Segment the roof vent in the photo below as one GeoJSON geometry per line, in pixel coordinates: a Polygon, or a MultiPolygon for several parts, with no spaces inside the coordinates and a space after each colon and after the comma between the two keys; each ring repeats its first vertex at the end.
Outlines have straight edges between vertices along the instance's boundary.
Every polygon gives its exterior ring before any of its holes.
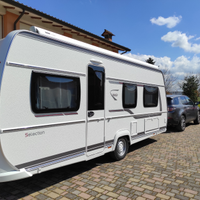
{"type": "Polygon", "coordinates": [[[103,35],[105,39],[109,41],[112,41],[112,36],[116,36],[114,34],[109,31],[105,29],[103,33],[102,32],[102,37],[103,35]]]}

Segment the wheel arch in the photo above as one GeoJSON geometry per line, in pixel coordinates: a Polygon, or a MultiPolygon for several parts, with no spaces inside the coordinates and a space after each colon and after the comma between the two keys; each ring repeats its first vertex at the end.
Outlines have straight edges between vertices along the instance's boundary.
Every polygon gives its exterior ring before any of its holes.
{"type": "Polygon", "coordinates": [[[186,121],[187,119],[187,117],[185,112],[181,112],[179,116],[180,116],[179,119],[179,123],[181,119],[182,114],[185,118],[186,121]]]}
{"type": "Polygon", "coordinates": [[[125,129],[127,130],[121,130],[117,131],[114,138],[114,142],[112,150],[114,151],[115,150],[118,139],[121,138],[125,137],[127,139],[129,147],[131,143],[130,133],[129,130],[125,129]]]}

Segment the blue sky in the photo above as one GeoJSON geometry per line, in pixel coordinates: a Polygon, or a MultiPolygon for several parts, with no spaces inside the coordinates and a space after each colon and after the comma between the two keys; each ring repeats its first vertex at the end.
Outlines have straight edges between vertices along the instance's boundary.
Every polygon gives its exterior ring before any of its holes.
{"type": "Polygon", "coordinates": [[[131,49],[131,51],[126,55],[145,61],[148,57],[152,57],[156,62],[156,65],[162,68],[166,67],[170,69],[173,74],[182,79],[184,75],[189,73],[200,74],[200,68],[200,1],[198,0],[114,0],[46,0],[18,0],[19,2],[62,20],[83,29],[100,36],[106,28],[114,34],[113,41],[114,42],[131,49]]]}

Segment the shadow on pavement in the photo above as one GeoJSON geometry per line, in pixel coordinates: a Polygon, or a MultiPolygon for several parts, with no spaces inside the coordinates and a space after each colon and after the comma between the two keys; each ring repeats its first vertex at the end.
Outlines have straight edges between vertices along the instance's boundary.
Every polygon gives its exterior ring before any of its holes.
{"type": "MultiPolygon", "coordinates": [[[[115,162],[108,154],[89,161],[86,161],[70,165],[52,170],[39,174],[35,175],[30,178],[14,181],[4,183],[0,183],[0,199],[9,199],[11,200],[25,197],[31,194],[42,190],[60,183],[61,182],[71,178],[89,170],[90,170],[95,167],[106,163],[110,163],[115,162]]],[[[155,140],[150,138],[132,145],[129,149],[129,153],[136,150],[153,143],[157,141],[155,140]]]]}
{"type": "Polygon", "coordinates": [[[149,138],[147,139],[142,141],[134,144],[129,147],[129,152],[131,152],[139,149],[144,147],[145,146],[149,145],[155,142],[156,142],[158,141],[151,138],[149,138]]]}
{"type": "MultiPolygon", "coordinates": [[[[168,128],[167,126],[167,131],[162,134],[169,133],[171,133],[174,132],[172,133],[176,132],[174,133],[178,132],[176,133],[181,132],[177,130],[176,127],[170,126],[168,128]]],[[[189,126],[194,126],[194,123],[191,122],[186,124],[186,128],[189,126]]]]}

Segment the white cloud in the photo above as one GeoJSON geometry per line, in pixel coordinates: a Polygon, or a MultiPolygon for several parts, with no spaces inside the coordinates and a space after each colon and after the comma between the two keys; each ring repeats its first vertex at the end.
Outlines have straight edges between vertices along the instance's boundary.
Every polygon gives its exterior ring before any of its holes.
{"type": "Polygon", "coordinates": [[[169,69],[172,75],[173,74],[176,78],[177,76],[177,80],[176,84],[173,85],[172,90],[180,90],[179,83],[181,83],[186,75],[195,75],[200,74],[200,57],[199,57],[195,55],[191,58],[188,58],[184,56],[181,56],[177,58],[173,61],[170,60],[172,59],[166,56],[162,57],[156,57],[152,55],[148,55],[134,54],[128,53],[130,54],[124,54],[129,57],[130,57],[143,61],[145,61],[150,57],[156,62],[155,65],[159,66],[160,69],[169,69]]]}
{"type": "Polygon", "coordinates": [[[173,28],[174,27],[181,21],[182,17],[183,16],[175,17],[177,16],[173,16],[166,18],[164,18],[160,16],[156,19],[157,18],[154,18],[150,19],[151,23],[154,24],[161,26],[165,25],[169,28],[173,28]]]}
{"type": "Polygon", "coordinates": [[[195,55],[190,59],[184,56],[182,56],[178,57],[173,63],[174,71],[177,72],[175,73],[180,72],[178,73],[183,72],[187,74],[192,73],[196,74],[200,73],[200,57],[199,57],[195,55]]]}
{"type": "Polygon", "coordinates": [[[199,53],[200,53],[200,44],[193,44],[188,41],[193,38],[195,37],[193,36],[187,36],[186,34],[179,31],[175,31],[173,32],[169,32],[165,35],[162,38],[161,36],[161,40],[165,41],[166,42],[170,42],[172,43],[172,47],[179,47],[183,49],[188,52],[199,53]]]}
{"type": "Polygon", "coordinates": [[[159,66],[160,70],[161,69],[167,68],[170,69],[171,73],[175,75],[180,79],[183,79],[185,75],[193,73],[194,74],[199,74],[200,72],[200,57],[194,55],[191,59],[184,56],[177,57],[175,61],[171,61],[171,58],[167,57],[168,56],[160,57],[156,57],[152,55],[148,55],[134,54],[128,53],[130,54],[124,54],[129,57],[130,57],[143,61],[147,60],[150,56],[154,61],[156,61],[155,65],[159,66]]]}
{"type": "Polygon", "coordinates": [[[129,53],[124,55],[126,55],[126,56],[134,58],[138,60],[144,61],[144,62],[150,57],[155,61],[156,61],[155,65],[159,66],[161,69],[166,68],[171,68],[173,64],[173,63],[170,58],[166,56],[162,57],[156,57],[152,55],[148,55],[134,54],[129,53]]]}

